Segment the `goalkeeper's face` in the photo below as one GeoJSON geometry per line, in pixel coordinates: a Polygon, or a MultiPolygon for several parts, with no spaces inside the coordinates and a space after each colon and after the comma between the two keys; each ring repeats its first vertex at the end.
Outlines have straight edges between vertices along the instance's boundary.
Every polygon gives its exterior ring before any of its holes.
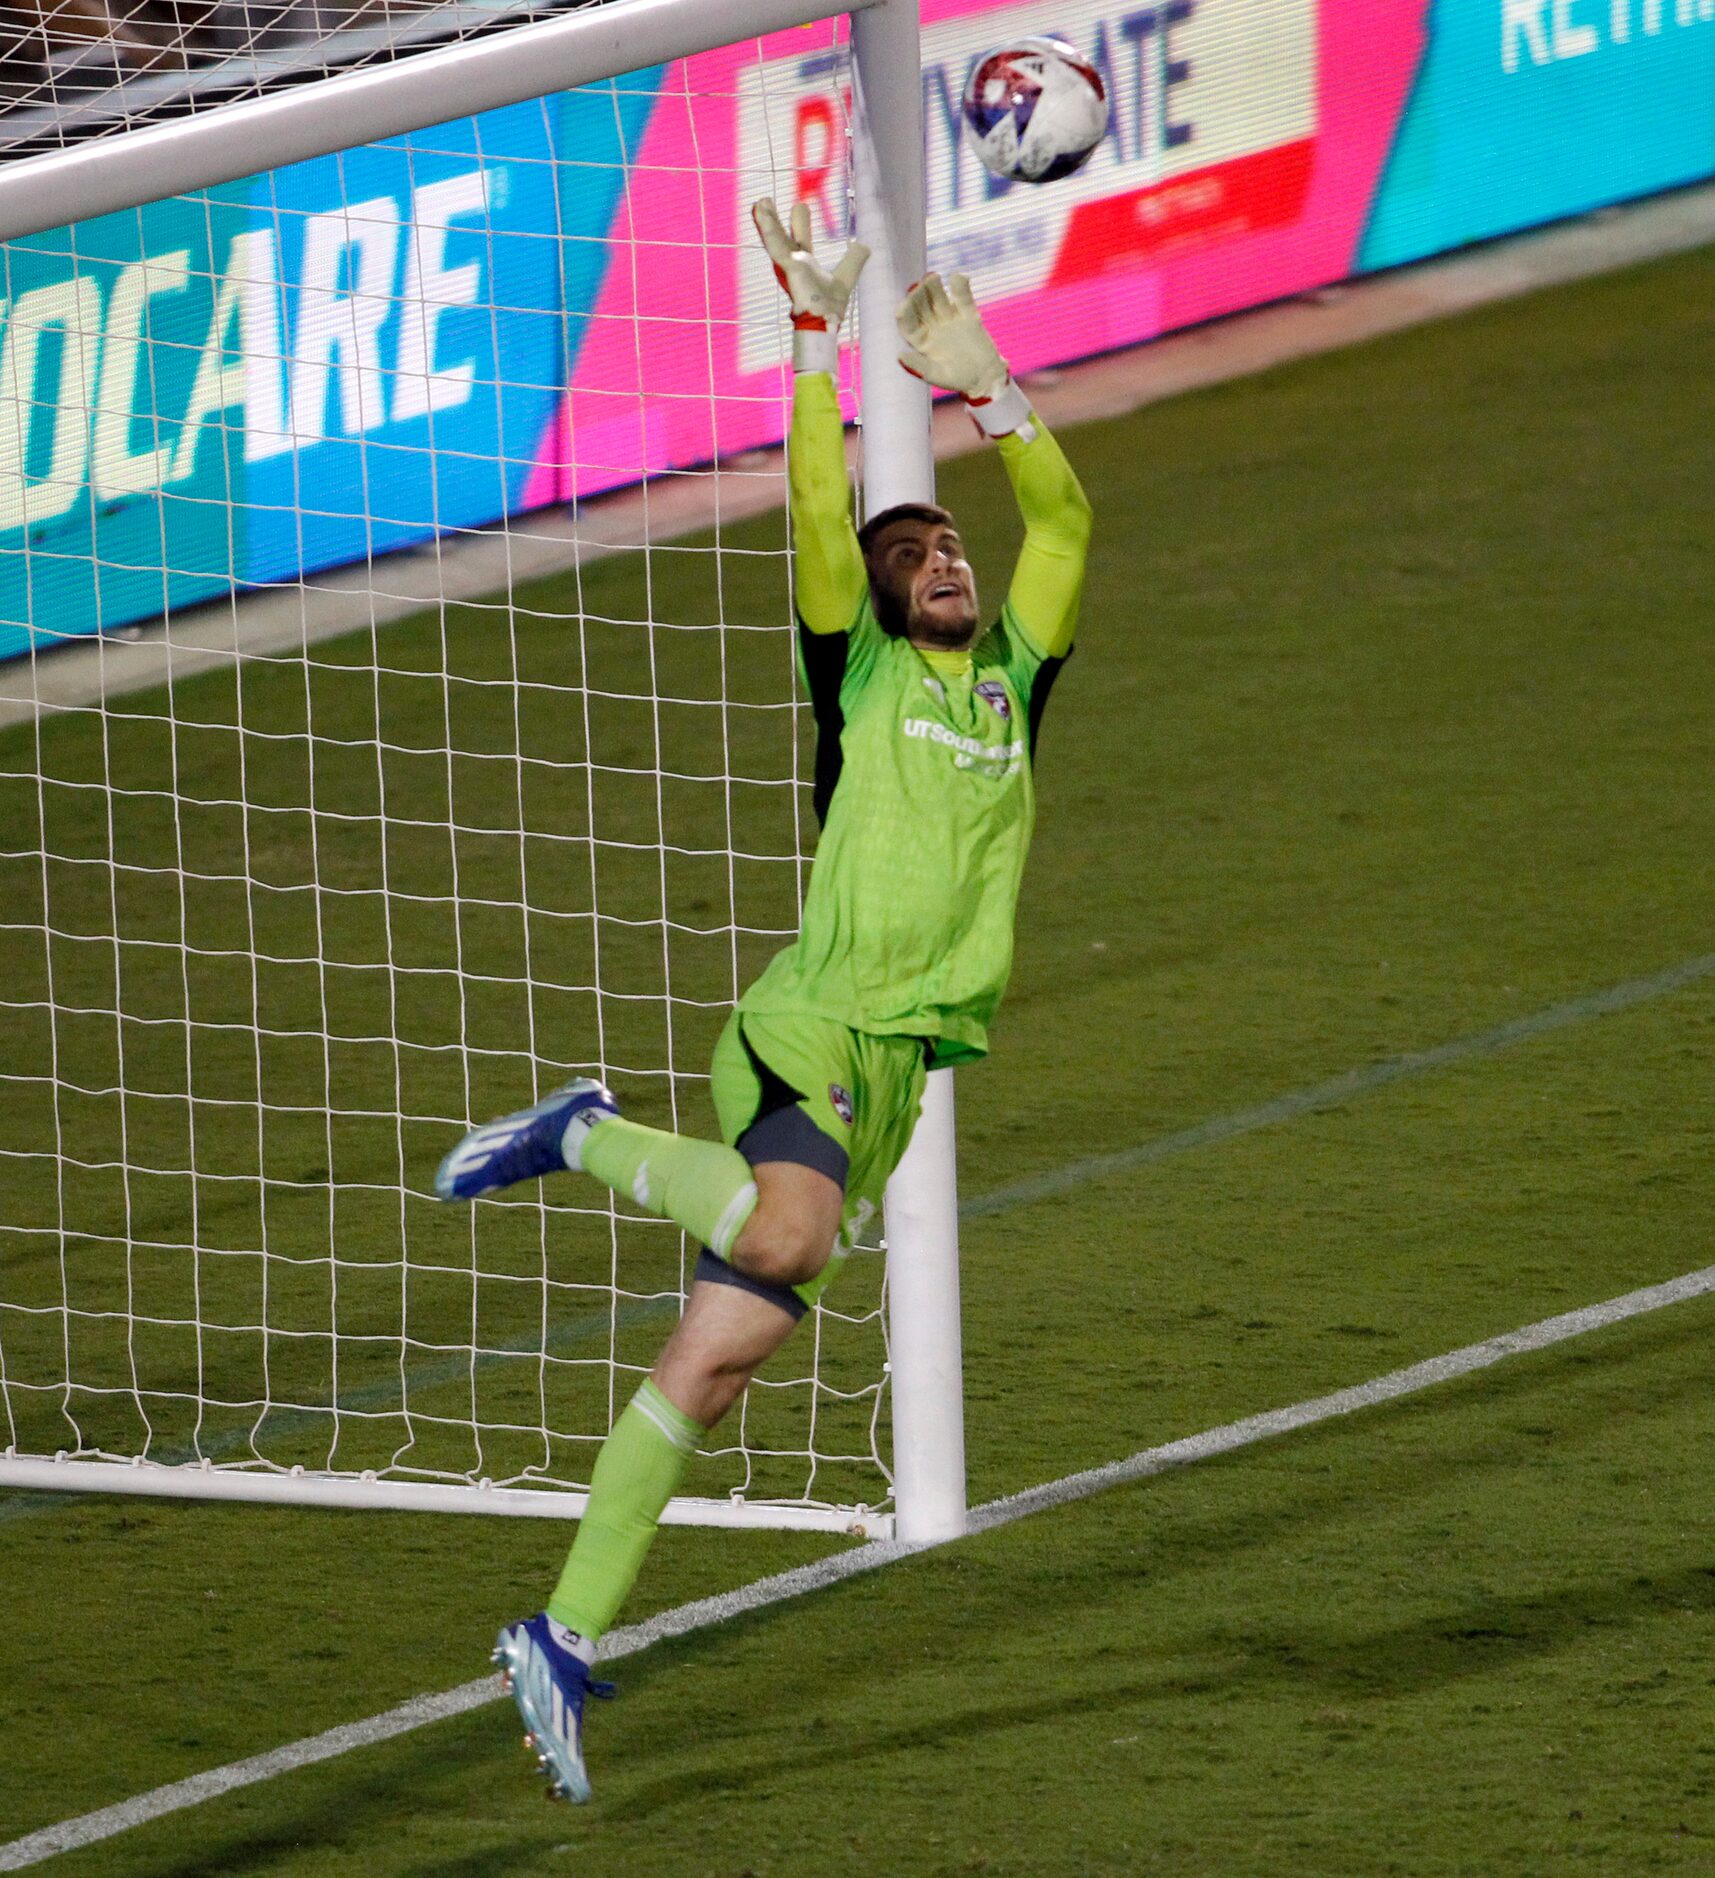
{"type": "Polygon", "coordinates": [[[904,517],[887,525],[868,549],[868,568],[882,618],[918,646],[939,650],[963,650],[975,639],[978,614],[974,576],[958,532],[950,523],[904,517]]]}

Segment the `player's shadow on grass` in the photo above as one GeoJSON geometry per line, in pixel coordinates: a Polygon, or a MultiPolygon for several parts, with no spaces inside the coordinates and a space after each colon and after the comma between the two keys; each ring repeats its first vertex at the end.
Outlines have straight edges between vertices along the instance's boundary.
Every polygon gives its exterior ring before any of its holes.
{"type": "Polygon", "coordinates": [[[366,1749],[359,1759],[325,1763],[254,1791],[248,1802],[264,1819],[218,1831],[219,1812],[202,1812],[155,1829],[163,1838],[162,1851],[134,1868],[152,1878],[258,1878],[280,1869],[346,1871],[367,1869],[419,1878],[516,1878],[521,1872],[563,1869],[567,1840],[599,1848],[600,1813],[595,1809],[543,1805],[543,1787],[521,1750],[510,1703],[500,1703],[366,1749]],[[410,1853],[412,1829],[463,1842],[458,1853],[410,1853]],[[484,1815],[507,1822],[483,1832],[484,1815]],[[397,1826],[402,1812],[411,1816],[413,1828],[397,1826]]]}
{"type": "MultiPolygon", "coordinates": [[[[1619,1357],[1577,1346],[1543,1353],[1428,1392],[1325,1423],[1198,1466],[1193,1475],[1204,1483],[1266,1455],[1290,1472],[1242,1478],[1232,1495],[1212,1495],[1221,1510],[1144,1520],[1143,1497],[1190,1477],[1179,1468],[1119,1491],[1140,1508],[1139,1531],[1131,1532],[1115,1514],[1105,1522],[1106,1535],[1126,1548],[1124,1563],[1098,1555],[1090,1558],[1087,1579],[1093,1596],[1111,1585],[1117,1563],[1129,1581],[1154,1589],[1349,1521],[1366,1506],[1381,1512],[1444,1502],[1449,1487],[1469,1488],[1482,1479],[1548,1461],[1561,1466],[1581,1448],[1611,1435],[1616,1418],[1662,1413],[1708,1395],[1708,1377],[1701,1365],[1654,1380],[1651,1361],[1679,1349],[1702,1352],[1709,1328],[1699,1315],[1676,1314],[1630,1329],[1627,1347],[1619,1357]],[[1361,1493],[1338,1468],[1339,1448],[1362,1431],[1376,1432],[1389,1429],[1387,1453],[1363,1474],[1361,1493]],[[1445,1424],[1485,1410],[1507,1414],[1511,1424],[1453,1441],[1445,1424]]],[[[1018,1604],[1077,1597],[1078,1561],[1060,1554],[1015,1565],[1018,1604]]]]}
{"type": "MultiPolygon", "coordinates": [[[[1167,1730],[1187,1696],[1239,1697],[1254,1690],[1272,1703],[1294,1688],[1351,1700],[1408,1696],[1473,1675],[1488,1675],[1571,1645],[1590,1630],[1621,1628],[1654,1616],[1715,1612],[1714,1561],[1651,1575],[1575,1581],[1552,1592],[1514,1599],[1486,1597],[1396,1627],[1343,1631],[1335,1624],[1272,1639],[1261,1633],[1250,1638],[1240,1662],[1205,1672],[1124,1679],[1046,1699],[1027,1699],[935,1714],[909,1724],[859,1736],[834,1726],[817,1746],[783,1761],[776,1749],[722,1766],[673,1773],[633,1788],[598,1809],[615,1824],[659,1817],[668,1809],[763,1788],[777,1790],[821,1769],[897,1755],[926,1754],[943,1761],[963,1745],[1023,1729],[1110,1715],[1147,1730],[1153,1709],[1167,1730]]],[[[1179,1639],[1173,1644],[1177,1656],[1207,1659],[1238,1654],[1229,1641],[1179,1639]]],[[[489,1868],[463,1864],[423,1868],[435,1878],[464,1878],[489,1868]]],[[[1080,1668],[1075,1656],[1054,1673],[1076,1680],[1080,1668]]]]}
{"type": "Polygon", "coordinates": [[[1715,1557],[1708,1562],[1684,1565],[1672,1571],[1573,1581],[1549,1592],[1511,1598],[1489,1594],[1402,1625],[1348,1633],[1331,1624],[1259,1650],[1262,1662],[1235,1675],[1212,1677],[1205,1686],[1218,1690],[1273,1676],[1315,1680],[1329,1692],[1355,1697],[1413,1695],[1473,1675],[1485,1675],[1554,1652],[1591,1631],[1620,1629],[1653,1616],[1715,1615],[1715,1557]]]}

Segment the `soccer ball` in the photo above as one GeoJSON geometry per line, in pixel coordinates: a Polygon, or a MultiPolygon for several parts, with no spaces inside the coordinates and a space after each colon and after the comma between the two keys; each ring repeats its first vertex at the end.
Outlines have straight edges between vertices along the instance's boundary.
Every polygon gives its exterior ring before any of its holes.
{"type": "Polygon", "coordinates": [[[1105,134],[1108,116],[1105,86],[1096,68],[1068,43],[1048,37],[1028,37],[989,52],[976,63],[963,96],[964,127],[985,167],[999,177],[1038,185],[1071,175],[1087,161],[1105,134]]]}

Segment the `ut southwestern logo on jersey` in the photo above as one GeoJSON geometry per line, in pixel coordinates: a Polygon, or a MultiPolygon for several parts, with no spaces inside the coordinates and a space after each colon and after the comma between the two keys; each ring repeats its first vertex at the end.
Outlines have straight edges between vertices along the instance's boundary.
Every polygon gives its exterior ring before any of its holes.
{"type": "Polygon", "coordinates": [[[1025,746],[1023,739],[1000,745],[986,744],[975,738],[962,735],[930,718],[905,718],[900,726],[907,739],[925,739],[953,750],[956,768],[969,769],[981,765],[985,774],[996,779],[1012,774],[1021,767],[1025,746]]]}

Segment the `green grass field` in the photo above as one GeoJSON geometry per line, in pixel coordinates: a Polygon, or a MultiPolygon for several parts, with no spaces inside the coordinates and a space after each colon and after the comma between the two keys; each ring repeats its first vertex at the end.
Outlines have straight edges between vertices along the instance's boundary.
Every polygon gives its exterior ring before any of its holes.
{"type": "MultiPolygon", "coordinates": [[[[1715,252],[1553,291],[1067,434],[1100,525],[1080,650],[1057,690],[1040,751],[1041,822],[994,1059],[960,1080],[963,1191],[971,1198],[1715,952],[1709,593],[1715,590],[1715,252]]],[[[1715,1872],[1715,1416],[1706,1297],[1355,1417],[1010,1526],[634,1658],[591,1725],[592,1807],[543,1807],[503,1704],[270,1782],[54,1861],[58,1870],[126,1874],[876,1873],[1633,1874],[1715,1872]]],[[[627,1088],[643,1112],[700,1118],[699,1063],[732,985],[727,926],[790,923],[794,807],[777,780],[739,790],[754,861],[729,881],[694,854],[666,890],[718,936],[663,927],[659,884],[600,844],[629,823],[692,848],[724,842],[725,781],[641,790],[654,735],[624,695],[586,723],[543,688],[514,716],[507,638],[477,608],[384,634],[390,679],[368,676],[369,639],[318,647],[309,677],[280,666],[123,703],[124,722],[43,731],[47,791],[0,783],[7,846],[88,853],[220,874],[246,841],[272,929],[216,881],[194,897],[197,954],[148,877],[64,865],[52,948],[8,939],[11,999],[110,997],[116,952],[137,1025],[63,1026],[62,1073],[134,1092],[49,1110],[9,1083],[5,1145],[96,1160],[115,1128],[169,1164],[191,1131],[221,1182],[74,1173],[88,1235],[68,1262],[93,1311],[118,1283],[117,1237],[243,1239],[262,1217],[279,1246],[349,1245],[347,1340],[273,1340],[276,1387],[369,1389],[365,1415],[283,1422],[268,1438],[351,1460],[397,1449],[408,1405],[424,1466],[469,1464],[457,1410],[392,1400],[364,1322],[404,1241],[442,1276],[410,1303],[423,1361],[474,1319],[496,1351],[539,1335],[542,1291],[570,1311],[620,1256],[635,1300],[620,1356],[640,1362],[667,1320],[677,1249],[589,1212],[491,1209],[483,1238],[382,1186],[402,1146],[386,1109],[431,1117],[507,1106],[531,1060],[578,1062],[598,1021],[619,1060],[674,1065],[627,1088]],[[564,990],[526,1000],[513,982],[451,997],[449,961],[472,945],[523,950],[564,990]],[[361,1039],[387,995],[376,948],[422,969],[395,989],[408,1050],[311,1047],[318,1021],[361,1039]],[[191,1063],[193,1101],[149,1098],[149,1016],[191,1063]],[[107,763],[143,788],[172,762],[195,813],[83,788],[107,763]],[[259,1138],[219,1119],[263,1083],[281,1112],[259,1138]],[[445,759],[439,662],[459,674],[461,764],[445,759]],[[265,1047],[209,1016],[248,1001],[267,1014],[265,1047]],[[521,812],[527,839],[441,833],[521,812]],[[443,904],[453,868],[481,908],[462,927],[443,904]],[[220,806],[242,757],[253,814],[220,806]],[[381,843],[377,790],[413,822],[381,843]],[[440,1042],[476,1039],[474,1084],[440,1042]]],[[[1715,1201],[1715,976],[1235,1139],[971,1218],[963,1235],[972,1498],[981,1501],[1709,1264],[1715,1201]]],[[[476,1676],[497,1623],[540,1604],[564,1537],[542,1523],[0,1498],[0,1840],[476,1676]]],[[[632,692],[639,569],[617,559],[520,597],[519,669],[632,692]]],[[[674,706],[670,764],[688,776],[789,774],[775,635],[727,635],[729,710],[674,706]]],[[[629,1616],[742,1584],[839,1541],[668,1530],[629,1616]]],[[[164,1445],[196,1434],[175,1403],[188,1375],[248,1402],[259,1350],[237,1333],[192,1351],[167,1329],[131,1350],[164,1445]]],[[[481,1372],[485,1409],[589,1407],[607,1372],[564,1345],[556,1362],[502,1353],[481,1372]]],[[[62,1280],[37,1161],[10,1162],[5,1296],[51,1297],[62,1280]]],[[[971,457],[941,475],[993,595],[1016,530],[997,465],[971,457]]],[[[159,1250],[131,1268],[166,1320],[196,1280],[219,1310],[252,1308],[258,1269],[159,1250]]],[[[653,557],[654,616],[708,620],[710,556],[653,557]]],[[[779,562],[722,556],[724,618],[777,619],[779,562]]],[[[712,634],[653,637],[671,686],[695,687],[712,634]]],[[[43,869],[6,864],[6,918],[41,925],[43,869]]],[[[47,1048],[29,1013],[7,1011],[9,1069],[47,1048]]],[[[403,1146],[426,1175],[445,1133],[419,1121],[403,1146]]],[[[778,546],[778,517],[725,534],[726,548],[778,546]]],[[[34,772],[35,738],[7,733],[0,771],[34,772]]],[[[246,1439],[255,1415],[235,1407],[204,1438],[246,1439]]],[[[135,1407],[81,1408],[126,1439],[135,1407]]],[[[525,1436],[485,1461],[531,1465],[525,1436]]]]}

